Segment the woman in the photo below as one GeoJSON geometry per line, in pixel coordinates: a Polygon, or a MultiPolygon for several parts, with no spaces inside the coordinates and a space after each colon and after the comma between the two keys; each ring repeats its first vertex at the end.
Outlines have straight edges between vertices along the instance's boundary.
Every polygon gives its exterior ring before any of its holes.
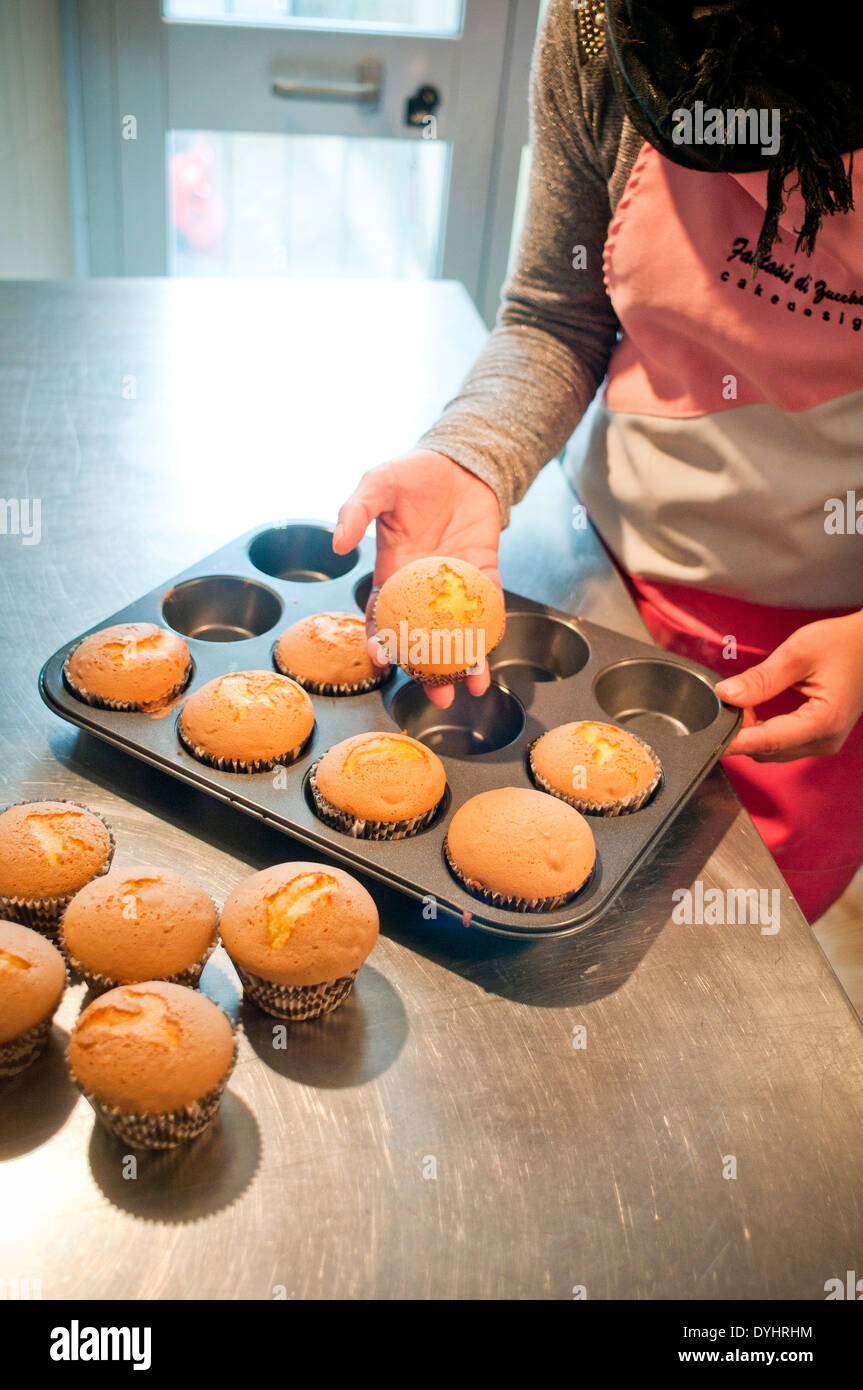
{"type": "MultiPolygon", "coordinates": [[[[863,859],[863,229],[853,203],[863,195],[863,162],[850,158],[863,144],[863,114],[856,71],[860,19],[843,17],[843,29],[808,25],[805,12],[736,2],[696,7],[671,2],[551,0],[535,55],[532,84],[532,167],[528,212],[515,273],[506,287],[497,326],[458,395],[412,453],[367,473],[340,513],[334,548],[348,551],[377,517],[377,585],[410,558],[435,552],[462,555],[496,578],[499,529],[540,468],[564,447],[604,380],[579,458],[576,488],[658,643],[724,673],[718,693],[746,715],[723,764],[806,915],[813,921],[841,894],[863,859]]],[[[473,694],[482,693],[490,678],[485,670],[469,679],[473,694]]],[[[442,705],[453,699],[446,690],[428,693],[442,705]]]]}

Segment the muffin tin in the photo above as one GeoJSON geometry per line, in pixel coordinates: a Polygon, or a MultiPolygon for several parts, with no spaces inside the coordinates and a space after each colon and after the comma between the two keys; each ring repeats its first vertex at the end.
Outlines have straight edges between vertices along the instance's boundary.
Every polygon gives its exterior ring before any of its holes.
{"type": "MultiPolygon", "coordinates": [[[[712,689],[719,677],[695,663],[507,591],[505,636],[488,657],[494,684],[479,700],[458,684],[451,708],[441,711],[399,669],[377,690],[351,697],[313,696],[317,724],[305,755],[288,768],[248,775],[220,772],[196,761],[180,744],[175,731],[179,704],[157,716],[92,708],[75,698],[62,681],[63,658],[85,633],[70,640],[45,662],[39,681],[41,697],[53,712],[108,742],[286,832],[352,868],[364,871],[485,931],[520,938],[576,932],[596,923],[645,859],[731,739],[741,720],[741,711],[722,704],[712,689]],[[546,729],[576,719],[603,720],[627,727],[653,745],[664,768],[663,782],[641,810],[621,817],[589,817],[599,851],[593,877],[572,901],[551,912],[529,914],[495,908],[467,893],[452,876],[442,855],[446,826],[453,809],[479,791],[507,785],[532,786],[527,765],[527,746],[546,729]],[[324,824],[314,813],[308,788],[308,769],[329,746],[352,734],[400,729],[425,742],[443,758],[449,788],[437,818],[416,836],[396,842],[358,840],[324,824]]],[[[93,627],[140,620],[170,626],[187,638],[194,666],[187,692],[231,670],[272,668],[272,646],[281,631],[299,618],[318,611],[363,609],[370,591],[374,548],[368,537],[346,557],[331,551],[332,527],[315,521],[291,521],[250,531],[93,627]]]]}

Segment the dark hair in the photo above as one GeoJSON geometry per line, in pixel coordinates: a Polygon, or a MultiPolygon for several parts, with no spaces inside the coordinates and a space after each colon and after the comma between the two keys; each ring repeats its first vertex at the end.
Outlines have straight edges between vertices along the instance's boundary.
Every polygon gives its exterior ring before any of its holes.
{"type": "Polygon", "coordinates": [[[851,174],[854,150],[863,144],[863,104],[855,71],[863,38],[863,20],[858,3],[824,28],[812,25],[811,12],[801,7],[760,5],[752,0],[729,0],[723,4],[692,6],[677,0],[606,0],[606,25],[611,74],[632,122],[644,137],[672,161],[692,167],[733,173],[767,168],[767,206],[752,267],[757,270],[769,256],[790,189],[799,187],[806,211],[795,249],[811,253],[824,216],[853,209],[851,174]],[[779,110],[780,140],[776,155],[764,154],[756,147],[737,145],[682,146],[671,139],[675,112],[692,107],[697,100],[707,107],[779,110]],[[847,172],[842,156],[852,154],[847,172]],[[786,189],[788,178],[796,172],[796,180],[786,189]]]}

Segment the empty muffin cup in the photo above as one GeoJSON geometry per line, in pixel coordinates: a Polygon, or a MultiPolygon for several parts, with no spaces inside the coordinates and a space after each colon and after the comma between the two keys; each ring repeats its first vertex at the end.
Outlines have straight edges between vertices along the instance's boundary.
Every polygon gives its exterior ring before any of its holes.
{"type": "Polygon", "coordinates": [[[393,696],[389,711],[392,718],[399,728],[439,754],[459,758],[481,755],[508,746],[521,735],[525,724],[525,711],[517,696],[493,681],[485,693],[478,697],[471,695],[463,684],[455,684],[453,700],[447,708],[441,709],[430,701],[419,683],[409,682],[402,685],[393,696]]]}
{"type": "Polygon", "coordinates": [[[641,658],[629,658],[615,663],[599,672],[594,682],[594,694],[600,706],[617,723],[636,730],[648,738],[652,733],[685,736],[708,728],[719,715],[721,704],[712,686],[705,677],[672,660],[641,658]]]}
{"type": "Polygon", "coordinates": [[[201,641],[225,643],[245,640],[262,635],[278,623],[282,613],[282,602],[273,590],[258,582],[232,575],[212,575],[195,578],[178,584],[168,591],[162,601],[162,615],[171,628],[187,637],[201,641]]]}
{"type": "Polygon", "coordinates": [[[571,624],[545,615],[515,611],[507,613],[505,632],[488,661],[492,675],[498,682],[519,692],[535,685],[569,678],[584,668],[590,657],[590,648],[585,638],[571,624]]]}
{"type": "Polygon", "coordinates": [[[248,556],[255,568],[268,575],[290,582],[311,583],[323,582],[347,574],[357,563],[360,552],[353,550],[344,555],[336,554],[332,549],[333,530],[313,523],[288,523],[262,532],[252,539],[248,548],[248,556]]]}

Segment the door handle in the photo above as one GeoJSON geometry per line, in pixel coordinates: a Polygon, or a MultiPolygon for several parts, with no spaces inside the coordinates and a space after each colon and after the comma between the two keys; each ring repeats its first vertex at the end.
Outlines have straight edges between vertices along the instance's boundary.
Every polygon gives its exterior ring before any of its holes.
{"type": "Polygon", "coordinates": [[[379,105],[382,90],[383,66],[378,59],[366,59],[358,63],[356,82],[321,81],[277,77],[273,80],[271,90],[273,95],[282,98],[346,101],[371,106],[379,105]]]}

